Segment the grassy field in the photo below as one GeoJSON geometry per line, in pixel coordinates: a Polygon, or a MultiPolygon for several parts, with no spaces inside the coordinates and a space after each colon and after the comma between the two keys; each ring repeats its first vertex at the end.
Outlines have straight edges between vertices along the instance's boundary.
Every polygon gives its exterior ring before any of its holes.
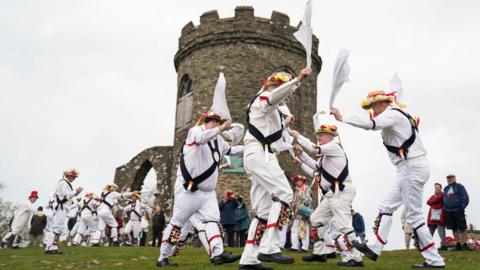
{"type": "MultiPolygon", "coordinates": [[[[158,248],[128,248],[124,247],[108,248],[99,247],[95,248],[71,248],[63,247],[63,255],[48,256],[43,254],[43,250],[39,248],[30,248],[14,250],[10,249],[0,249],[0,269],[10,270],[33,269],[114,269],[133,269],[137,270],[150,269],[156,269],[155,262],[159,252],[158,248]]],[[[375,262],[365,260],[366,269],[390,270],[411,269],[411,264],[423,262],[417,250],[409,251],[387,251],[375,262]]],[[[203,249],[197,248],[186,248],[181,251],[181,256],[173,259],[180,265],[172,269],[238,269],[238,264],[215,266],[211,265],[203,249]]],[[[459,252],[452,251],[441,253],[446,259],[448,269],[459,269],[480,270],[480,252],[476,251],[466,252],[459,252]]],[[[335,264],[338,260],[331,260],[326,263],[305,263],[300,259],[306,253],[299,253],[285,252],[295,257],[296,263],[292,265],[267,264],[278,270],[285,269],[293,270],[306,269],[340,269],[335,264]]],[[[235,253],[240,253],[242,249],[229,249],[235,253]]]]}

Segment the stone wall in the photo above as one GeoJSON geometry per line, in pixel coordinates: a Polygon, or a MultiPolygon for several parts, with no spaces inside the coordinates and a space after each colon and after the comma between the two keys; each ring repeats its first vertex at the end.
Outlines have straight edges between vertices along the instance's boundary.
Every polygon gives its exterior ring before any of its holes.
{"type": "Polygon", "coordinates": [[[166,212],[169,215],[173,205],[172,198],[173,194],[172,190],[173,186],[171,182],[172,162],[172,146],[156,146],[144,150],[133,158],[127,163],[117,168],[114,177],[114,181],[119,187],[119,191],[130,190],[140,190],[144,180],[150,170],[153,168],[156,174],[157,186],[159,193],[157,197],[157,201],[166,212]]]}

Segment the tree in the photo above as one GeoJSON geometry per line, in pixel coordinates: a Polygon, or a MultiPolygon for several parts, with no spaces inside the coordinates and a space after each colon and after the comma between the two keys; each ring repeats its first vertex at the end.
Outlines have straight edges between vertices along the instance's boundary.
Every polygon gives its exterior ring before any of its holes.
{"type": "MultiPolygon", "coordinates": [[[[3,201],[3,200],[0,196],[0,235],[2,236],[8,232],[10,228],[10,222],[13,217],[16,207],[10,202],[3,201]]],[[[0,185],[0,191],[4,189],[5,187],[1,182],[0,185]]]]}

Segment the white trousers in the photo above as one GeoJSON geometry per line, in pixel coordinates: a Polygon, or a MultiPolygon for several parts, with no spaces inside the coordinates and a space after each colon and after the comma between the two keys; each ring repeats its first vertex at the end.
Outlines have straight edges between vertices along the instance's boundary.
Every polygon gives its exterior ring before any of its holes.
{"type": "Polygon", "coordinates": [[[295,220],[294,218],[293,224],[291,228],[291,244],[292,244],[291,248],[294,249],[300,249],[300,232],[302,229],[305,230],[305,235],[303,239],[301,239],[301,249],[308,251],[309,247],[310,235],[310,227],[308,223],[300,218],[296,218],[295,220]],[[301,227],[304,226],[304,228],[301,227]]]}
{"type": "Polygon", "coordinates": [[[326,227],[326,231],[323,238],[324,239],[324,243],[323,248],[321,248],[320,252],[314,253],[319,255],[324,254],[329,254],[337,251],[336,244],[334,238],[336,238],[336,236],[340,235],[338,228],[336,224],[335,219],[331,219],[327,224],[326,227]]]}
{"type": "Polygon", "coordinates": [[[380,223],[376,234],[367,242],[370,249],[379,255],[387,241],[392,222],[392,215],[399,207],[403,205],[405,209],[405,217],[406,221],[414,230],[418,236],[421,253],[427,263],[431,265],[440,266],[445,264],[443,259],[438,253],[437,249],[434,244],[433,239],[427,228],[423,214],[423,187],[428,180],[430,175],[430,169],[428,161],[425,157],[420,157],[400,162],[397,166],[397,177],[392,187],[380,204],[379,211],[380,223]]]}
{"type": "Polygon", "coordinates": [[[174,203],[172,218],[163,233],[162,243],[160,249],[159,261],[172,256],[176,246],[168,241],[174,227],[182,228],[189,219],[196,213],[198,219],[203,223],[203,228],[205,232],[209,246],[209,254],[212,258],[223,253],[223,241],[219,226],[220,218],[220,213],[217,199],[215,191],[206,191],[198,190],[194,192],[186,191],[185,190],[182,183],[184,179],[177,179],[175,184],[174,203]]]}
{"type": "Polygon", "coordinates": [[[98,210],[98,225],[97,230],[94,234],[92,238],[92,244],[98,244],[101,238],[107,224],[111,229],[111,234],[110,236],[114,242],[118,240],[118,224],[111,211],[109,207],[107,206],[101,206],[98,210]]]}
{"type": "Polygon", "coordinates": [[[257,258],[259,253],[268,254],[273,254],[281,252],[280,247],[281,238],[278,226],[278,222],[282,206],[281,202],[272,200],[273,196],[287,204],[290,204],[293,198],[293,191],[285,175],[278,162],[277,156],[273,154],[268,154],[268,161],[265,160],[265,152],[259,144],[247,144],[244,150],[244,167],[252,182],[250,194],[252,209],[256,216],[267,221],[267,228],[260,242],[260,246],[252,242],[257,228],[258,221],[257,217],[251,222],[247,238],[247,242],[239,264],[246,265],[260,264],[260,262],[257,258]]]}
{"type": "Polygon", "coordinates": [[[343,191],[338,190],[334,193],[330,191],[326,194],[319,205],[310,216],[310,220],[312,227],[316,227],[319,240],[315,242],[313,253],[319,255],[326,254],[325,252],[332,250],[326,247],[325,236],[327,232],[327,223],[333,218],[337,223],[339,235],[334,236],[334,240],[339,244],[342,254],[342,258],[346,261],[352,259],[358,262],[362,260],[361,253],[356,250],[351,248],[351,241],[356,239],[352,224],[351,207],[355,194],[355,188],[350,184],[346,183],[343,191]]]}
{"type": "MultiPolygon", "coordinates": [[[[201,221],[200,214],[196,213],[185,223],[185,224],[182,228],[181,232],[180,241],[184,242],[187,238],[190,231],[194,228],[197,230],[198,236],[198,237],[208,256],[211,257],[211,251],[210,246],[207,239],[205,229],[205,224],[201,221]]],[[[222,241],[222,246],[223,244],[223,239],[222,241]]],[[[173,248],[176,249],[176,247],[173,248]]]]}
{"type": "MultiPolygon", "coordinates": [[[[131,240],[138,240],[140,234],[141,228],[141,221],[137,220],[129,220],[127,223],[123,232],[123,234],[128,236],[130,240],[130,233],[134,232],[133,233],[133,239],[131,240]]],[[[138,244],[138,241],[137,242],[138,244]]]]}
{"type": "Polygon", "coordinates": [[[73,240],[74,245],[79,245],[89,233],[89,232],[93,231],[97,231],[97,224],[95,220],[93,215],[89,212],[87,211],[83,211],[80,218],[77,223],[79,224],[75,236],[73,240]]]}
{"type": "Polygon", "coordinates": [[[51,230],[47,236],[46,242],[46,246],[45,250],[58,250],[58,239],[63,232],[66,226],[65,224],[66,220],[67,211],[65,208],[65,204],[64,206],[64,210],[59,207],[56,211],[55,209],[52,219],[52,224],[50,228],[50,230],[51,230]]]}

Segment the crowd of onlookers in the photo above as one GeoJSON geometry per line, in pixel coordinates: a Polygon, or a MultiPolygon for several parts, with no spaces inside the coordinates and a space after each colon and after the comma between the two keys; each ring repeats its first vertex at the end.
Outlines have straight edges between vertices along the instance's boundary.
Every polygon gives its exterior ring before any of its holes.
{"type": "MultiPolygon", "coordinates": [[[[465,210],[469,203],[469,196],[464,186],[457,182],[455,175],[451,174],[446,177],[447,185],[443,188],[441,183],[434,183],[434,192],[426,202],[429,207],[427,225],[433,237],[436,231],[440,239],[440,250],[454,249],[459,251],[479,248],[480,242],[467,236],[467,224],[465,210]],[[446,230],[451,230],[454,238],[446,236],[446,230]]],[[[223,199],[219,200],[219,206],[221,221],[224,233],[224,244],[230,247],[244,247],[250,223],[249,211],[242,197],[237,196],[231,191],[227,191],[223,199]]],[[[136,245],[143,246],[160,246],[163,231],[168,219],[158,205],[154,209],[146,221],[152,233],[148,233],[148,229],[143,230],[136,245]]],[[[29,234],[29,242],[31,246],[42,246],[44,242],[44,233],[48,228],[48,215],[43,211],[43,207],[38,207],[36,212],[31,219],[29,234]]],[[[352,224],[356,234],[363,243],[365,240],[365,224],[362,216],[352,209],[352,224]]],[[[406,223],[403,210],[401,217],[402,225],[405,235],[405,243],[407,250],[410,246],[414,230],[406,223]]],[[[126,216],[122,216],[122,210],[115,215],[120,233],[126,222],[126,216]]],[[[76,222],[76,217],[69,219],[67,226],[70,232],[76,222]]],[[[290,234],[290,228],[286,227],[285,235],[290,234]]],[[[129,241],[124,241],[124,245],[129,245],[129,241]]],[[[286,241],[287,248],[290,241],[286,241]]],[[[106,233],[108,237],[108,227],[106,233]]],[[[191,235],[195,235],[194,230],[191,235]]]]}
{"type": "Polygon", "coordinates": [[[233,191],[227,191],[224,199],[219,202],[220,215],[221,219],[220,222],[224,230],[225,236],[225,240],[224,242],[227,246],[232,247],[236,246],[239,247],[244,247],[246,242],[247,234],[248,229],[250,224],[249,212],[246,206],[243,201],[243,197],[235,197],[233,191]]]}
{"type": "MultiPolygon", "coordinates": [[[[455,251],[473,250],[473,247],[479,244],[478,240],[473,239],[467,235],[467,224],[465,210],[469,203],[469,197],[465,188],[462,184],[458,183],[455,175],[450,174],[446,176],[447,184],[442,190],[442,184],[438,182],[434,184],[434,194],[429,197],[427,204],[429,207],[427,222],[428,227],[433,237],[436,231],[440,239],[440,250],[449,250],[450,245],[455,251]],[[446,230],[451,230],[454,238],[446,236],[446,230]],[[470,238],[472,245],[467,244],[470,238]]],[[[406,248],[409,248],[413,233],[413,229],[405,222],[404,213],[402,213],[402,224],[405,235],[405,240],[406,248]]]]}

